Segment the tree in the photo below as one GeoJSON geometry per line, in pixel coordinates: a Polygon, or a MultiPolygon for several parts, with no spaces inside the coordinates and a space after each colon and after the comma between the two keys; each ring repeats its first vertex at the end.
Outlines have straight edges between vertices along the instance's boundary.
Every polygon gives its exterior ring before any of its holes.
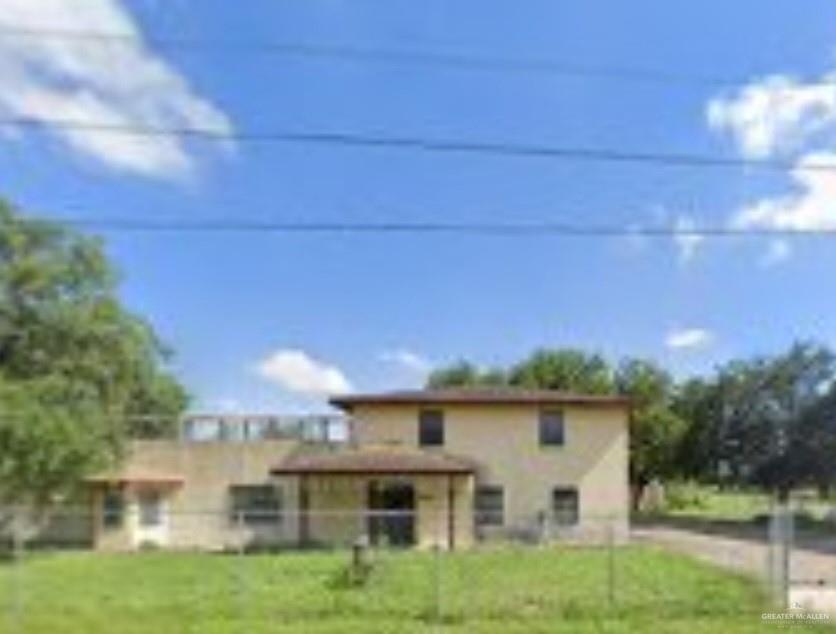
{"type": "Polygon", "coordinates": [[[510,369],[508,382],[512,385],[527,388],[573,391],[582,393],[601,394],[612,393],[614,389],[613,374],[609,364],[602,356],[571,348],[564,349],[541,349],[536,351],[525,360],[510,369]]]}
{"type": "Polygon", "coordinates": [[[427,383],[428,387],[435,389],[461,387],[479,387],[500,386],[508,384],[504,371],[496,369],[483,370],[468,361],[461,360],[446,367],[439,368],[433,371],[428,378],[427,383]]]}
{"type": "Polygon", "coordinates": [[[627,359],[621,362],[616,372],[615,382],[619,393],[631,397],[633,407],[630,419],[630,477],[633,488],[633,507],[637,508],[647,484],[655,478],[667,478],[679,472],[678,458],[680,443],[687,428],[687,422],[672,410],[674,382],[670,374],[652,362],[640,359],[627,359]]]}
{"type": "Polygon", "coordinates": [[[124,309],[116,294],[116,278],[99,242],[51,223],[28,219],[0,200],[0,501],[43,503],[72,488],[88,473],[120,458],[127,440],[138,433],[167,433],[188,402],[184,389],[164,369],[168,354],[146,322],[124,309]]]}
{"type": "Polygon", "coordinates": [[[717,441],[722,456],[729,466],[733,478],[775,490],[780,499],[786,499],[792,487],[821,481],[823,471],[815,465],[833,460],[826,450],[834,431],[828,418],[829,406],[825,395],[833,383],[836,360],[832,351],[823,346],[811,343],[796,343],[783,355],[734,362],[721,369],[718,380],[719,397],[722,407],[717,423],[719,427],[717,441]],[[817,438],[816,444],[811,443],[811,438],[817,438]]]}

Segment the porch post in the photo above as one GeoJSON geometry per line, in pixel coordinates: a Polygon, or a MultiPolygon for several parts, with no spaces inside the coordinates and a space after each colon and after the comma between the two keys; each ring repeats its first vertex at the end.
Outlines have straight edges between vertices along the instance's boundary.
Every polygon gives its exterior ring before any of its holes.
{"type": "Polygon", "coordinates": [[[453,474],[448,474],[448,501],[447,505],[448,517],[448,550],[455,550],[455,532],[456,528],[455,519],[455,499],[454,478],[453,474]]]}

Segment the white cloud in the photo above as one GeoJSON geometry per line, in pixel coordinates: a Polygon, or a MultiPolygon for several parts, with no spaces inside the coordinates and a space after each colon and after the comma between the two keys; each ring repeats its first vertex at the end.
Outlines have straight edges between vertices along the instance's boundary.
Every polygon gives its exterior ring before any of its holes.
{"type": "MultiPolygon", "coordinates": [[[[86,0],[82,3],[59,0],[4,0],[0,15],[0,28],[50,28],[68,31],[98,31],[124,34],[135,40],[110,44],[65,39],[9,36],[0,39],[0,113],[6,116],[156,128],[197,127],[229,132],[232,127],[228,117],[216,107],[196,94],[182,76],[143,43],[142,35],[134,19],[118,0],[86,0]]],[[[144,137],[115,133],[62,129],[54,126],[50,131],[72,148],[117,170],[149,176],[171,178],[188,172],[193,166],[193,159],[181,138],[164,136],[144,137]]]]}
{"type": "MultiPolygon", "coordinates": [[[[763,197],[738,209],[729,222],[736,229],[760,229],[784,231],[836,230],[836,174],[831,170],[810,170],[810,166],[816,164],[836,165],[836,73],[829,73],[818,82],[802,83],[784,76],[775,76],[754,82],[731,97],[714,98],[707,107],[707,120],[713,130],[730,133],[743,157],[757,159],[770,158],[782,152],[793,151],[796,167],[790,174],[791,188],[788,193],[763,197]]],[[[790,242],[780,239],[771,242],[760,263],[771,266],[787,260],[792,252],[790,242]]]]}
{"type": "MultiPolygon", "coordinates": [[[[766,229],[784,231],[836,230],[836,172],[797,169],[791,174],[795,188],[791,193],[779,196],[763,198],[739,210],[732,218],[732,226],[741,229],[766,229]]],[[[785,241],[773,242],[766,257],[773,264],[787,259],[791,252],[790,244],[785,241]]],[[[821,152],[808,154],[799,160],[799,166],[821,163],[836,164],[836,152],[821,152]]]]}
{"type": "Polygon", "coordinates": [[[695,222],[691,217],[685,216],[680,216],[674,224],[674,234],[673,239],[678,249],[680,262],[686,264],[693,260],[699,248],[705,240],[704,236],[697,232],[697,227],[695,222]]]}
{"type": "Polygon", "coordinates": [[[302,350],[292,349],[282,349],[272,353],[256,365],[255,370],[263,378],[290,392],[307,396],[322,396],[350,392],[352,388],[351,384],[341,370],[337,367],[315,359],[302,350]]]}
{"type": "Polygon", "coordinates": [[[798,149],[812,136],[833,126],[836,122],[836,74],[824,76],[824,83],[800,83],[789,77],[777,75],[753,83],[743,88],[735,96],[714,98],[707,104],[706,115],[709,126],[716,131],[729,133],[734,139],[741,153],[748,158],[756,159],[769,157],[781,151],[798,149]]]}
{"type": "Polygon", "coordinates": [[[667,336],[665,342],[666,347],[672,350],[690,350],[704,348],[708,346],[713,342],[714,338],[713,334],[708,330],[700,328],[690,328],[688,329],[680,329],[671,331],[667,336]]]}
{"type": "Polygon", "coordinates": [[[382,352],[379,356],[381,361],[398,365],[410,371],[420,374],[425,374],[429,372],[432,366],[431,362],[423,356],[413,351],[406,349],[395,349],[382,352]]]}

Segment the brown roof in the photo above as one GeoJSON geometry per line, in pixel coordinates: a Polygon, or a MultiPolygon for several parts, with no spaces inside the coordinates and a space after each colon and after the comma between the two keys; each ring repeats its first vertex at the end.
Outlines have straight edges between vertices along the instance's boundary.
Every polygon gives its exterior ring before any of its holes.
{"type": "Polygon", "coordinates": [[[397,447],[366,447],[358,449],[344,449],[328,453],[302,453],[290,456],[270,471],[273,475],[303,474],[465,474],[474,472],[475,466],[468,461],[435,451],[431,452],[397,447]]]}
{"type": "Polygon", "coordinates": [[[177,474],[160,472],[148,470],[128,470],[121,472],[109,472],[101,473],[90,476],[85,479],[86,483],[95,484],[123,485],[128,484],[151,484],[177,486],[182,485],[184,481],[184,476],[177,474]]]}
{"type": "Polygon", "coordinates": [[[510,404],[616,406],[626,407],[630,405],[630,399],[624,396],[610,395],[579,394],[553,390],[535,390],[511,388],[466,388],[464,389],[444,389],[401,391],[367,394],[351,394],[332,397],[329,402],[340,409],[350,410],[354,405],[381,404],[415,404],[420,405],[443,404],[510,404]]]}

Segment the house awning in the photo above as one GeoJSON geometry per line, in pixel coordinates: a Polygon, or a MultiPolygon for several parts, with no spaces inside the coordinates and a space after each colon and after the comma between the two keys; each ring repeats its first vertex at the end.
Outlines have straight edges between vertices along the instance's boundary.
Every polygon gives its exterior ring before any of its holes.
{"type": "Polygon", "coordinates": [[[275,475],[292,475],[311,474],[334,475],[441,475],[472,474],[476,468],[470,461],[438,452],[429,452],[412,449],[388,447],[366,447],[359,449],[346,449],[325,453],[301,453],[289,457],[270,471],[275,475]]]}
{"type": "Polygon", "coordinates": [[[85,480],[88,484],[97,485],[122,486],[129,485],[151,485],[173,487],[178,487],[183,485],[184,481],[184,477],[178,474],[162,472],[150,470],[130,470],[121,472],[106,472],[87,477],[85,480]]]}

